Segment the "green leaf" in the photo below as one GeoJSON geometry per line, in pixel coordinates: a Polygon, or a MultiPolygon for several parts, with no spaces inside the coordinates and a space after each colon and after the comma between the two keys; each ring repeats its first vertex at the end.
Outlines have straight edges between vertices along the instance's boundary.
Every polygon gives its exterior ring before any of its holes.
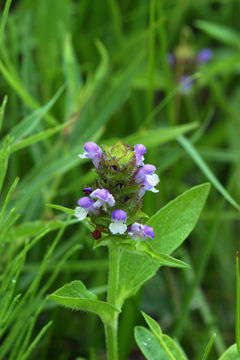
{"type": "Polygon", "coordinates": [[[150,331],[145,328],[141,326],[138,326],[134,328],[135,339],[139,347],[146,358],[146,359],[151,360],[176,360],[175,358],[168,355],[162,347],[156,338],[150,331]]]}
{"type": "Polygon", "coordinates": [[[150,329],[156,337],[157,336],[162,336],[162,331],[160,325],[153,319],[148,315],[142,311],[141,312],[141,313],[143,316],[150,329]]]}
{"type": "Polygon", "coordinates": [[[100,316],[100,317],[104,323],[110,322],[116,312],[119,313],[120,311],[119,309],[105,302],[97,300],[97,296],[93,293],[87,290],[84,284],[80,281],[74,281],[65,285],[53,293],[54,294],[49,295],[49,299],[56,302],[61,305],[68,307],[74,310],[80,310],[92,312],[100,316]]]}
{"type": "Polygon", "coordinates": [[[46,204],[46,206],[62,211],[71,215],[74,215],[74,210],[72,209],[67,208],[59,205],[51,204],[46,204]]]}
{"type": "Polygon", "coordinates": [[[5,27],[7,20],[10,7],[12,0],[6,0],[2,16],[1,15],[0,32],[0,45],[2,41],[2,40],[5,27]]]}
{"type": "Polygon", "coordinates": [[[206,347],[204,354],[202,358],[202,360],[207,360],[209,354],[211,350],[215,340],[216,336],[216,334],[213,334],[210,339],[206,347]]]}
{"type": "Polygon", "coordinates": [[[81,74],[79,70],[79,65],[73,47],[71,35],[67,34],[64,45],[63,58],[63,68],[67,86],[66,97],[66,119],[74,112],[76,105],[77,99],[83,84],[81,74]]]}
{"type": "MultiPolygon", "coordinates": [[[[187,237],[193,229],[199,217],[209,192],[210,186],[209,182],[195,187],[187,191],[168,204],[149,219],[146,225],[154,227],[155,237],[151,244],[155,251],[168,255],[174,251],[187,237]]],[[[118,300],[121,305],[127,297],[134,295],[143,283],[154,276],[159,267],[158,260],[153,258],[123,250],[120,259],[120,273],[119,296],[118,300]]]]}
{"type": "Polygon", "coordinates": [[[240,356],[240,276],[239,257],[239,253],[237,250],[236,257],[236,306],[235,325],[236,340],[237,348],[240,356]]]}
{"type": "Polygon", "coordinates": [[[180,136],[178,139],[178,141],[186,151],[192,158],[208,179],[229,203],[233,206],[239,211],[240,211],[240,206],[232,197],[222,185],[200,155],[191,143],[186,137],[180,136]]]}
{"type": "Polygon", "coordinates": [[[184,262],[175,258],[157,251],[153,249],[151,245],[145,242],[143,242],[138,241],[135,245],[137,251],[143,254],[143,255],[147,255],[153,258],[158,260],[158,264],[162,266],[176,267],[179,268],[190,268],[190,266],[184,262]]]}
{"type": "Polygon", "coordinates": [[[7,194],[1,210],[0,213],[0,229],[1,227],[2,221],[4,214],[5,211],[9,202],[14,191],[15,190],[19,180],[19,178],[16,178],[12,185],[11,186],[7,194]]]}
{"type": "Polygon", "coordinates": [[[156,239],[152,243],[153,248],[164,253],[168,254],[175,250],[183,242],[193,229],[201,213],[210,189],[210,183],[205,183],[201,185],[196,186],[185,192],[173,200],[151,217],[147,223],[147,225],[153,227],[154,229],[156,239]]]}
{"type": "MultiPolygon", "coordinates": [[[[29,237],[35,236],[46,230],[51,231],[56,230],[62,227],[65,223],[64,221],[36,221],[32,222],[25,222],[14,227],[10,230],[8,235],[11,236],[16,239],[18,238],[29,237]]],[[[77,221],[73,220],[75,221],[70,221],[69,224],[75,223],[77,221]]]]}
{"type": "Polygon", "coordinates": [[[186,356],[185,356],[180,348],[174,341],[174,340],[167,335],[163,334],[159,324],[153,319],[148,315],[143,312],[141,312],[150,329],[160,344],[165,350],[166,352],[170,352],[176,360],[187,360],[186,356]]]}
{"type": "Polygon", "coordinates": [[[1,131],[3,120],[5,112],[6,105],[8,100],[8,97],[6,96],[4,96],[0,109],[0,131],[1,131]]]}
{"type": "MultiPolygon", "coordinates": [[[[21,81],[15,71],[11,70],[6,67],[2,61],[0,61],[0,71],[6,80],[9,84],[25,103],[29,105],[32,108],[37,110],[41,110],[42,107],[36,102],[26,90],[21,82],[21,81]]],[[[47,120],[49,124],[54,125],[58,124],[58,123],[54,117],[49,114],[46,113],[44,116],[46,120],[47,120]]]]}
{"type": "Polygon", "coordinates": [[[7,136],[3,143],[2,148],[0,148],[0,187],[0,192],[1,190],[6,173],[8,166],[8,161],[10,153],[10,146],[12,141],[10,137],[8,136],[7,136]]]}
{"type": "Polygon", "coordinates": [[[47,104],[43,106],[39,109],[35,111],[28,116],[12,129],[10,133],[10,136],[14,137],[14,145],[18,143],[18,141],[33,131],[40,121],[44,116],[51,108],[55,103],[62,93],[65,87],[61,87],[47,104]]]}
{"type": "Polygon", "coordinates": [[[44,140],[49,137],[53,135],[58,132],[62,131],[65,128],[72,124],[75,120],[76,119],[74,119],[57,126],[40,132],[34,135],[30,136],[25,139],[13,144],[11,147],[11,152],[14,152],[21,149],[36,143],[40,141],[44,140]]]}
{"type": "Polygon", "coordinates": [[[169,350],[176,360],[187,360],[186,356],[185,355],[181,349],[178,345],[172,338],[165,334],[163,334],[162,339],[165,344],[169,350]]]}
{"type": "Polygon", "coordinates": [[[239,33],[238,33],[232,29],[222,25],[216,24],[201,20],[196,21],[196,23],[197,27],[205,32],[212,37],[227,45],[233,46],[234,47],[238,49],[240,49],[240,37],[239,33]]]}
{"type": "Polygon", "coordinates": [[[240,356],[237,349],[237,345],[235,343],[234,345],[230,346],[219,359],[220,360],[239,360],[240,356]]]}
{"type": "Polygon", "coordinates": [[[129,136],[123,139],[123,142],[128,144],[133,145],[140,143],[143,144],[149,149],[158,145],[160,145],[172,140],[176,139],[177,137],[190,131],[194,129],[198,126],[198,122],[193,122],[193,123],[176,126],[174,127],[160,128],[148,131],[143,131],[129,136]]]}

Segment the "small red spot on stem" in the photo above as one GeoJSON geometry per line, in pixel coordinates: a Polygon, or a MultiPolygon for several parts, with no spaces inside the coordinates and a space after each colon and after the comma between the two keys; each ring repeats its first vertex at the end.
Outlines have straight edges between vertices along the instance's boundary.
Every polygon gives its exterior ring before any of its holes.
{"type": "Polygon", "coordinates": [[[101,233],[104,229],[104,227],[103,227],[99,229],[95,229],[91,234],[94,238],[95,239],[100,239],[101,237],[101,233]]]}

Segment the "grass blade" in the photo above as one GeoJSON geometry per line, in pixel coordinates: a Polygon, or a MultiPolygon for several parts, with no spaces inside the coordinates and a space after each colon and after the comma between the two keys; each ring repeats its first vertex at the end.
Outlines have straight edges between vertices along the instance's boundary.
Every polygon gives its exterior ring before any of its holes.
{"type": "Polygon", "coordinates": [[[5,4],[2,17],[0,27],[0,45],[2,40],[3,34],[7,20],[8,15],[12,0],[7,0],[5,4]]]}
{"type": "Polygon", "coordinates": [[[240,277],[239,258],[239,252],[237,252],[236,257],[236,342],[239,355],[240,357],[240,277]]]}
{"type": "Polygon", "coordinates": [[[202,360],[207,360],[209,353],[211,350],[216,337],[216,334],[213,334],[210,339],[206,347],[204,354],[202,358],[202,360]]]}
{"type": "Polygon", "coordinates": [[[181,145],[195,162],[205,175],[208,179],[213,185],[230,204],[239,211],[240,211],[240,206],[232,197],[228,192],[222,185],[209,167],[205,162],[199,153],[187,138],[183,136],[178,137],[178,141],[181,145]]]}

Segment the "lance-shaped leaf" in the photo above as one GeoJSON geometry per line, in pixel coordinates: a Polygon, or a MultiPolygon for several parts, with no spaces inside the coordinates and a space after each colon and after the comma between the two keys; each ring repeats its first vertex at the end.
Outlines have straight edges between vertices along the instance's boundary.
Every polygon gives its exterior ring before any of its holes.
{"type": "Polygon", "coordinates": [[[99,315],[103,322],[106,323],[110,322],[116,312],[120,312],[119,309],[105,302],[98,300],[95,294],[86,289],[85,285],[80,281],[74,281],[67,284],[62,287],[49,296],[49,299],[53,300],[59,304],[70,308],[74,310],[81,310],[95,313],[95,314],[99,315]]]}
{"type": "Polygon", "coordinates": [[[145,328],[141,326],[137,326],[136,328],[135,326],[135,339],[139,347],[146,358],[146,359],[151,360],[177,360],[166,352],[158,341],[155,337],[150,331],[145,328]]]}
{"type": "Polygon", "coordinates": [[[47,204],[45,205],[54,209],[56,209],[62,211],[66,213],[74,216],[74,210],[69,208],[64,207],[59,205],[53,204],[47,204]]]}
{"type": "MultiPolygon", "coordinates": [[[[207,197],[210,187],[211,186],[207,183],[195,187],[187,191],[168,204],[149,219],[147,225],[154,228],[155,236],[151,243],[154,251],[168,255],[176,249],[187,237],[193,229],[199,217],[207,197]]],[[[121,254],[120,263],[120,278],[118,302],[121,305],[127,297],[134,295],[143,283],[154,276],[159,267],[158,260],[147,256],[130,252],[124,249],[121,254]]]]}
{"type": "Polygon", "coordinates": [[[141,339],[138,344],[142,351],[147,349],[148,352],[154,352],[154,356],[157,355],[159,356],[159,359],[163,359],[180,360],[187,360],[186,356],[182,351],[178,344],[174,342],[174,340],[167,335],[163,334],[159,324],[153,319],[148,315],[142,312],[142,314],[149,327],[153,334],[153,335],[147,330],[143,327],[140,331],[136,329],[135,333],[136,339],[141,339]],[[159,344],[156,346],[156,342],[159,344]],[[155,352],[158,351],[158,353],[155,352]]]}
{"type": "Polygon", "coordinates": [[[233,345],[227,349],[224,353],[219,359],[220,360],[239,360],[240,358],[240,354],[238,353],[237,346],[237,345],[235,344],[233,345]]]}
{"type": "Polygon", "coordinates": [[[190,266],[184,262],[173,257],[160,252],[153,249],[153,247],[149,244],[145,242],[137,242],[136,245],[136,251],[145,255],[149,256],[154,259],[157,260],[159,266],[165,266],[181,268],[190,268],[190,266]]]}

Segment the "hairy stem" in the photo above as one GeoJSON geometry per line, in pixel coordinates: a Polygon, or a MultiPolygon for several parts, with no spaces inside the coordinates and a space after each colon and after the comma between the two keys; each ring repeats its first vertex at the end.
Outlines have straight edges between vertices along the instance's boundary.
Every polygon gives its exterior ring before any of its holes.
{"type": "MultiPolygon", "coordinates": [[[[112,305],[116,307],[118,289],[119,271],[119,247],[114,245],[109,245],[109,270],[108,289],[107,302],[112,305]]],[[[107,346],[108,360],[118,360],[118,342],[117,338],[118,328],[118,314],[113,316],[111,323],[105,325],[106,341],[107,346]]]]}

